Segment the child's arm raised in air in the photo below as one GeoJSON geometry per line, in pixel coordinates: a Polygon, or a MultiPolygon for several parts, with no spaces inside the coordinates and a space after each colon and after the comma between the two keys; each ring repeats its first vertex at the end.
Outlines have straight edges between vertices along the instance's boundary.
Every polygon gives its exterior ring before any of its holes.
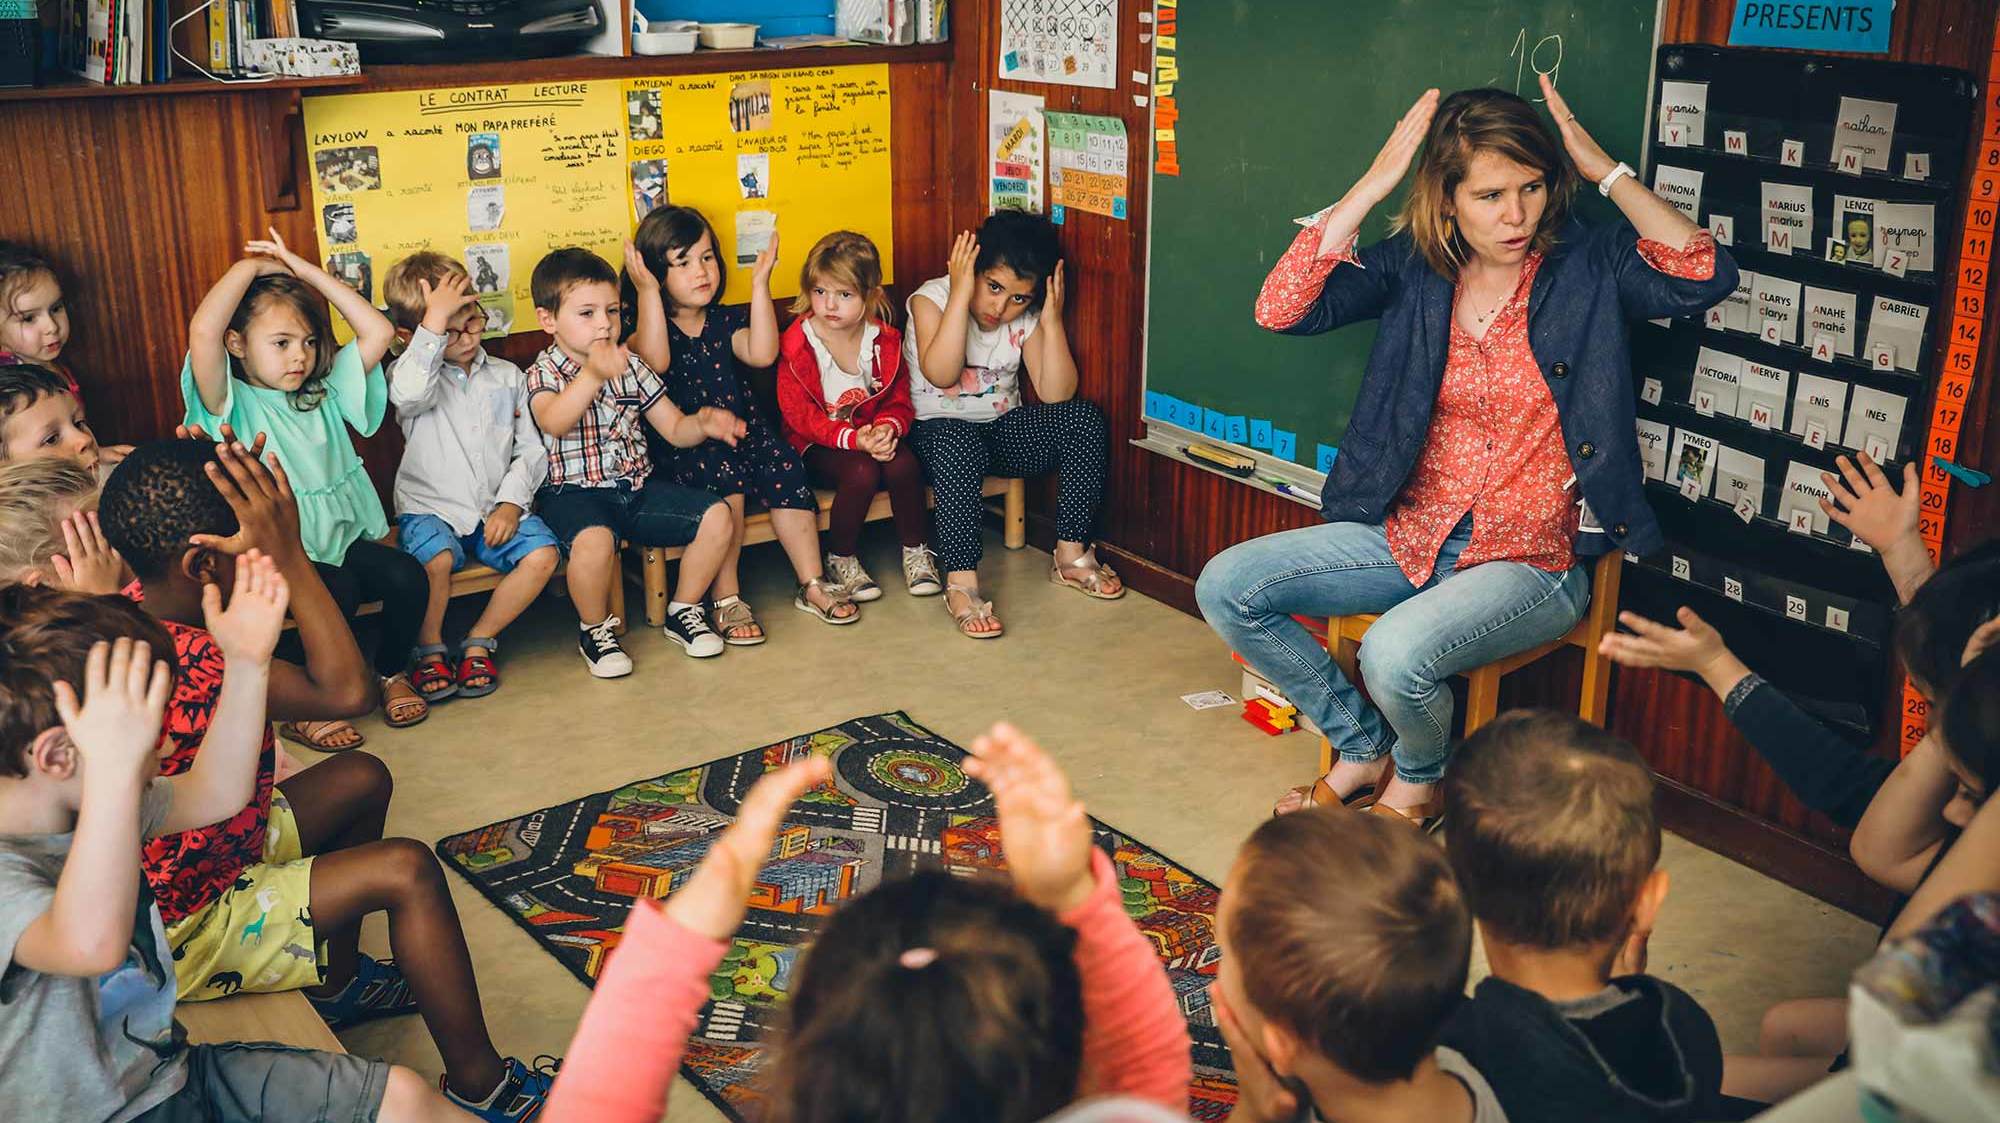
{"type": "Polygon", "coordinates": [[[660,279],[653,275],[633,242],[628,239],[624,245],[625,272],[635,291],[634,330],[626,342],[630,350],[655,371],[668,371],[671,359],[671,347],[660,279]]]}
{"type": "Polygon", "coordinates": [[[1047,281],[1045,299],[1035,330],[1024,343],[1022,359],[1039,398],[1050,403],[1065,401],[1074,396],[1077,388],[1078,372],[1068,344],[1062,317],[1065,293],[1065,263],[1059,260],[1047,281]]]}
{"type": "Polygon", "coordinates": [[[148,644],[119,637],[114,643],[97,642],[87,655],[81,705],[76,688],[64,681],[55,684],[55,703],[68,740],[69,766],[82,773],[82,799],[71,847],[46,911],[26,925],[13,948],[12,961],[19,966],[46,974],[87,977],[110,972],[124,963],[131,943],[142,858],[139,847],[143,797],[150,781],[158,773],[157,745],[172,678],[167,663],[155,660],[148,644]]]}
{"type": "Polygon", "coordinates": [[[1919,534],[1920,488],[1916,461],[1905,462],[1901,493],[1892,486],[1878,465],[1864,453],[1857,453],[1854,462],[1844,455],[1836,458],[1839,476],[1822,471],[1821,478],[1833,498],[1818,500],[1822,511],[1876,551],[1896,590],[1900,602],[1906,604],[1936,570],[1919,534]]]}
{"type": "Polygon", "coordinates": [[[230,323],[249,286],[260,275],[285,271],[285,266],[271,257],[252,256],[238,261],[211,288],[196,309],[189,323],[189,361],[202,406],[209,414],[220,415],[226,401],[231,370],[226,340],[230,323]]]}
{"type": "Polygon", "coordinates": [[[289,588],[290,608],[306,656],[303,668],[280,659],[271,661],[268,705],[271,721],[331,720],[359,716],[374,706],[376,688],[369,669],[339,608],[306,554],[299,536],[298,509],[286,475],[273,456],[269,465],[258,463],[241,444],[218,445],[218,464],[207,467],[207,474],[238,518],[239,530],[232,536],[196,535],[194,543],[228,555],[242,555],[255,547],[270,557],[289,588]]]}
{"type": "Polygon", "coordinates": [[[770,275],[778,256],[779,238],[775,228],[766,249],[757,255],[752,272],[752,289],[748,309],[749,326],[732,333],[732,349],[736,358],[745,365],[757,368],[769,367],[777,360],[780,340],[775,309],[770,292],[770,275]]]}
{"type": "Polygon", "coordinates": [[[928,299],[912,299],[909,303],[911,318],[910,329],[915,335],[919,369],[911,377],[921,376],[938,388],[952,387],[959,382],[965,370],[966,338],[971,316],[971,302],[978,279],[974,271],[979,247],[972,232],[961,232],[955,241],[949,260],[950,289],[946,307],[939,309],[928,299]]]}
{"type": "Polygon", "coordinates": [[[160,833],[173,833],[223,821],[242,809],[255,796],[258,761],[265,735],[265,708],[273,651],[281,631],[289,598],[287,583],[270,558],[254,548],[234,560],[233,590],[225,609],[220,584],[205,584],[202,604],[205,626],[222,652],[226,670],[209,726],[191,768],[167,780],[175,794],[160,833]]]}
{"type": "Polygon", "coordinates": [[[1125,913],[1114,867],[1093,843],[1089,820],[1059,766],[1034,742],[1004,721],[974,742],[965,771],[992,789],[1010,875],[1021,897],[1052,912],[1078,933],[1074,957],[1081,977],[1084,1024],[1082,1095],[1133,1095],[1181,1111],[1191,1077],[1190,1038],[1167,977],[1152,946],[1125,913]]]}
{"type": "Polygon", "coordinates": [[[418,330],[428,334],[414,339],[391,365],[388,376],[388,399],[404,418],[427,412],[437,404],[443,385],[442,373],[444,352],[451,321],[469,300],[470,278],[462,274],[447,274],[435,287],[421,277],[417,282],[425,304],[425,313],[418,330]]]}
{"type": "MultiPolygon", "coordinates": [[[[290,251],[275,228],[268,228],[269,240],[252,240],[246,246],[247,252],[271,256],[318,292],[341,314],[355,334],[355,343],[363,370],[373,370],[387,353],[395,338],[394,324],[365,297],[315,264],[290,251]]],[[[331,346],[331,340],[321,340],[321,348],[331,346]]]]}
{"type": "Polygon", "coordinates": [[[786,811],[805,791],[831,777],[829,759],[814,755],[761,778],[746,795],[734,824],[722,832],[689,880],[663,904],[642,899],[631,911],[620,947],[598,980],[541,1117],[544,1123],[653,1123],[660,1118],[699,1008],[709,999],[708,980],[742,922],[753,881],[768,856],[786,811]]]}

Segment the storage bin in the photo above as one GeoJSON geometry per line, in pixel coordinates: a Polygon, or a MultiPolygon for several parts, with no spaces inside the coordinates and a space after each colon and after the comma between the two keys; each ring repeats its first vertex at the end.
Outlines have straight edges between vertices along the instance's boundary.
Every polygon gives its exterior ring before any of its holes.
{"type": "Polygon", "coordinates": [[[680,19],[709,23],[741,22],[758,24],[760,39],[810,34],[835,34],[835,0],[637,0],[638,10],[650,21],[680,19]]]}

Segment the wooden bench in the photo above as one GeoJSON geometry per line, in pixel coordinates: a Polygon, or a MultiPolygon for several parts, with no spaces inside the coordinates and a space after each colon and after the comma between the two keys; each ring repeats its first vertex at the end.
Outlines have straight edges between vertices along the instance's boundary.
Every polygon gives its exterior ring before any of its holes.
{"type": "MultiPolygon", "coordinates": [[[[682,557],[685,547],[634,547],[640,556],[639,572],[647,624],[655,627],[664,626],[670,594],[667,563],[682,557]]],[[[984,481],[982,496],[1003,499],[1003,541],[1008,550],[1024,547],[1026,488],[1024,480],[990,477],[984,481]]],[[[492,590],[504,576],[494,569],[473,563],[453,575],[450,596],[454,598],[492,590]]],[[[746,515],[744,545],[752,545],[775,540],[768,511],[757,510],[746,515]]],[[[621,619],[625,618],[624,580],[625,566],[617,567],[611,591],[611,613],[621,619]]],[[[886,491],[876,493],[865,518],[871,523],[891,517],[891,500],[886,491]]],[[[834,491],[817,488],[819,530],[828,529],[834,491]]],[[[360,607],[358,615],[380,612],[380,602],[371,602],[360,607]]],[[[935,498],[927,489],[926,504],[934,504],[935,498]]],[[[565,570],[560,564],[555,574],[559,579],[565,570]]]]}
{"type": "Polygon", "coordinates": [[[181,1002],[174,1012],[187,1031],[190,1044],[218,1044],[237,1041],[273,1042],[300,1048],[340,1053],[346,1050],[300,991],[273,993],[244,993],[204,1002],[181,1002]]]}
{"type": "MultiPolygon", "coordinates": [[[[1578,712],[1585,721],[1602,726],[1607,706],[1611,662],[1598,651],[1601,639],[1616,629],[1623,552],[1615,549],[1600,556],[1593,566],[1591,602],[1585,616],[1563,637],[1466,672],[1467,692],[1463,735],[1468,737],[1497,716],[1499,679],[1529,665],[1568,645],[1582,649],[1582,676],[1578,712]]],[[[1335,662],[1351,682],[1358,682],[1358,650],[1370,626],[1379,618],[1375,613],[1329,618],[1325,640],[1335,662]]],[[[1331,771],[1335,753],[1330,741],[1322,736],[1320,760],[1321,774],[1331,771]]]]}

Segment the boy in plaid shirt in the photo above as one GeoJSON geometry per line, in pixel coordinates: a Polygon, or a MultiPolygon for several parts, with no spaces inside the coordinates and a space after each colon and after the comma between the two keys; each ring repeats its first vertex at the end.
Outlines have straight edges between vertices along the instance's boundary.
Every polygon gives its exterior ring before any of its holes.
{"type": "MultiPolygon", "coordinates": [[[[731,548],[733,523],[726,504],[712,493],[680,486],[654,476],[641,424],[650,424],[674,447],[692,447],[712,438],[733,445],[745,432],[744,423],[727,410],[711,407],[685,415],[671,401],[659,376],[615,340],[620,319],[617,276],[608,263],[584,248],[555,249],[537,264],[530,283],[540,326],[555,340],[527,370],[528,405],[548,451],[548,477],[537,498],[537,508],[569,554],[568,588],[580,620],[579,647],[594,677],[609,678],[629,675],[633,665],[614,634],[621,622],[610,613],[610,596],[619,540],[654,546],[684,546],[674,601],[698,604],[731,548]]],[[[698,610],[672,615],[664,632],[693,656],[719,655],[725,645],[698,610]]]]}

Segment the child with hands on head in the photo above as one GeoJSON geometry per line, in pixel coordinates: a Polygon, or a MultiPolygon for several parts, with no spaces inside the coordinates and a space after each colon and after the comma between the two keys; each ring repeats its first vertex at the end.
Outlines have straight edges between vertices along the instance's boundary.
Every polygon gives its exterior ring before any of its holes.
{"type": "Polygon", "coordinates": [[[882,266],[877,248],[863,235],[843,230],[822,238],[807,255],[793,312],[798,315],[782,336],[777,392],[784,434],[818,483],[836,491],[829,519],[826,569],[858,602],[878,599],[882,591],[857,558],[858,538],[877,490],[889,491],[906,586],[913,596],[937,595],[943,589],[935,561],[926,546],[928,517],[922,467],[906,442],[914,419],[908,376],[902,367],[901,335],[890,323],[893,311],[882,285],[882,266]]]}
{"type": "MultiPolygon", "coordinates": [[[[726,497],[733,522],[733,543],[709,590],[716,617],[711,623],[728,645],[753,646],[765,642],[766,634],[740,593],[739,566],[747,498],[753,497],[769,511],[772,528],[798,579],[794,606],[831,625],[858,621],[855,590],[826,579],[818,542],[818,504],[798,456],[763,417],[739,367],[764,368],[778,360],[780,339],[770,292],[770,275],[779,254],[777,233],[754,261],[748,305],[721,306],[725,285],[714,229],[697,210],[669,205],[647,213],[626,252],[626,283],[632,288],[629,347],[664,378],[669,394],[683,411],[719,406],[744,420],[743,438],[729,446],[712,442],[660,452],[662,467],[679,483],[726,497]]],[[[668,607],[672,620],[700,612],[699,606],[682,597],[668,607]]]]}
{"type": "Polygon", "coordinates": [[[403,349],[389,371],[389,397],[406,440],[394,487],[400,546],[424,566],[430,593],[417,635],[412,682],[427,701],[488,696],[500,687],[495,658],[500,633],[542,592],[560,560],[557,536],[530,509],[547,472],[547,453],[528,406],[525,376],[515,364],[486,352],[480,341],[487,319],[461,263],[428,250],[400,260],[386,274],[382,290],[403,349]],[[453,575],[473,560],[504,574],[452,660],[441,633],[453,575]]]}
{"type": "MultiPolygon", "coordinates": [[[[819,931],[794,983],[767,1111],[785,1123],[868,1119],[896,1123],[1024,1123],[1045,1118],[1081,1096],[1130,1095],[1181,1110],[1191,1075],[1187,1029],[1155,951],[1125,913],[1112,862],[1093,845],[1089,821],[1056,763],[1018,731],[1003,723],[975,742],[965,770],[992,788],[1012,885],[930,871],[882,885],[844,904],[819,931]]],[[[594,990],[542,1123],[658,1120],[712,973],[745,915],[745,901],[790,807],[807,790],[835,781],[828,759],[814,754],[761,778],[690,879],[663,902],[640,900],[626,924],[624,940],[594,990]]]]}
{"type": "Polygon", "coordinates": [[[104,538],[96,516],[99,486],[96,473],[65,457],[0,463],[0,583],[42,584],[92,594],[116,593],[130,582],[122,559],[104,538]]]}
{"type": "Polygon", "coordinates": [[[983,553],[983,481],[988,474],[1019,478],[1060,474],[1053,581],[1097,599],[1116,599],[1125,591],[1116,573],[1096,560],[1092,542],[1105,487],[1109,437],[1106,419],[1098,406],[1077,396],[1079,375],[1062,320],[1067,283],[1056,229],[1042,216],[1003,210],[988,217],[976,233],[961,232],[952,249],[948,275],[925,282],[908,299],[909,327],[904,344],[916,424],[910,438],[937,498],[932,534],[945,575],[944,605],[961,633],[973,639],[998,638],[1003,626],[979,591],[977,567],[983,553]],[[1038,401],[1025,403],[1020,382],[1024,372],[1038,401]]]}
{"type": "Polygon", "coordinates": [[[537,509],[569,553],[568,590],[579,617],[578,645],[593,677],[612,678],[631,674],[632,662],[616,638],[622,622],[611,610],[620,541],[651,546],[686,546],[679,565],[674,602],[683,606],[665,625],[666,635],[693,656],[718,655],[724,646],[698,607],[685,611],[709,586],[734,544],[730,512],[718,495],[674,483],[653,464],[644,430],[649,426],[675,448],[689,448],[712,440],[731,445],[746,434],[745,424],[730,410],[712,405],[683,413],[651,366],[616,341],[621,316],[617,276],[608,263],[587,249],[571,247],[552,251],[536,265],[531,282],[539,325],[554,338],[528,369],[528,404],[548,454],[547,479],[537,498],[537,509]]]}
{"type": "MultiPolygon", "coordinates": [[[[265,437],[298,488],[300,523],[307,554],[350,621],[365,602],[381,602],[380,631],[373,657],[386,722],[393,727],[410,726],[427,718],[429,708],[407,678],[410,655],[429,593],[422,566],[404,552],[384,543],[389,527],[379,498],[346,430],[372,436],[384,419],[388,398],[381,361],[395,337],[394,327],[365,297],[297,254],[272,229],[270,239],[246,242],[246,254],[211,288],[191,319],[181,385],[187,424],[216,432],[226,423],[240,434],[265,437]],[[336,349],[326,309],[331,302],[355,333],[354,340],[336,349]]],[[[311,742],[295,729],[287,734],[318,750],[340,747],[338,742],[311,742]]]]}

